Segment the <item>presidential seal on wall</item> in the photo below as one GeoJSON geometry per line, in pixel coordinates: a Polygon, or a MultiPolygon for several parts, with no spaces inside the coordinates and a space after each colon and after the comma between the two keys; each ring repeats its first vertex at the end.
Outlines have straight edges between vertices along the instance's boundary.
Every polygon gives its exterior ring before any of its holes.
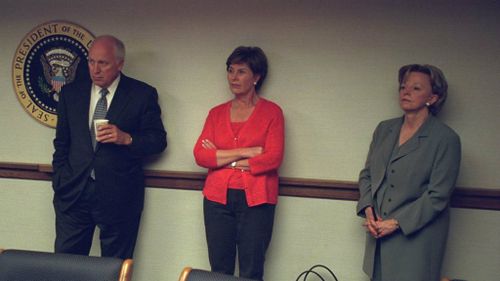
{"type": "Polygon", "coordinates": [[[12,66],[12,76],[15,93],[24,109],[34,118],[41,123],[50,127],[55,127],[57,123],[57,105],[62,86],[81,79],[88,79],[89,75],[87,63],[88,49],[95,38],[89,31],[78,25],[64,21],[52,21],[36,27],[23,38],[15,53],[12,66]]]}

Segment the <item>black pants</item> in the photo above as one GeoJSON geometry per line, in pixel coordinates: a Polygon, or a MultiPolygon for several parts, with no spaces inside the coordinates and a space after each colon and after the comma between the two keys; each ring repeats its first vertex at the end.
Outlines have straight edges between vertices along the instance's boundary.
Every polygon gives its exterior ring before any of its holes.
{"type": "Polygon", "coordinates": [[[140,214],[128,220],[117,223],[109,223],[105,222],[101,219],[102,215],[97,208],[97,203],[95,197],[95,185],[93,180],[89,179],[85,190],[79,199],[77,203],[68,210],[63,213],[55,207],[56,221],[56,230],[55,253],[67,253],[85,255],[89,254],[96,225],[100,230],[101,256],[107,257],[132,258],[137,238],[140,220],[140,214]]]}
{"type": "Polygon", "coordinates": [[[204,199],[204,217],[210,264],[212,271],[233,275],[235,271],[235,267],[236,253],[238,253],[239,271],[240,277],[248,278],[263,281],[265,254],[271,239],[274,220],[275,205],[269,204],[265,204],[253,207],[248,207],[244,190],[229,189],[227,197],[227,205],[221,204],[204,199]]]}

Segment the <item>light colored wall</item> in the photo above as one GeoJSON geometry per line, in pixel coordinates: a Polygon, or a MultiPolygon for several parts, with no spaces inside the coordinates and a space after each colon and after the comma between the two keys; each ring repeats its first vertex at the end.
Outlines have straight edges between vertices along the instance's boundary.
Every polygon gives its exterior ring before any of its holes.
{"type": "MultiPolygon", "coordinates": [[[[365,158],[372,132],[378,122],[401,114],[396,101],[396,72],[401,65],[409,63],[431,63],[443,68],[450,85],[449,98],[441,118],[460,134],[463,146],[463,163],[458,185],[499,189],[500,142],[498,77],[500,73],[500,3],[496,1],[432,1],[437,3],[423,3],[419,1],[243,1],[239,0],[199,1],[107,1],[87,0],[66,1],[5,0],[0,3],[0,127],[3,133],[0,145],[0,161],[35,163],[50,163],[54,130],[39,124],[26,114],[14,95],[11,78],[11,66],[14,53],[21,40],[32,28],[47,21],[63,19],[78,23],[96,34],[112,33],[124,40],[128,50],[124,73],[157,86],[169,136],[169,150],[151,164],[151,168],[178,171],[204,171],[195,165],[191,151],[209,108],[230,98],[225,79],[225,59],[237,45],[258,45],[264,49],[270,60],[270,73],[262,95],[279,103],[285,111],[287,141],[285,161],[281,170],[281,176],[319,179],[356,180],[365,158]]],[[[275,232],[267,263],[268,280],[294,280],[300,271],[317,262],[332,266],[343,280],[365,280],[360,269],[363,241],[360,221],[354,217],[354,202],[283,197],[278,206],[275,232]]],[[[138,248],[136,280],[174,280],[184,264],[208,268],[201,215],[201,194],[190,191],[148,189],[146,206],[138,248]]],[[[53,236],[53,216],[50,203],[52,194],[48,182],[0,180],[0,246],[51,250],[53,236]]],[[[495,281],[499,274],[499,212],[453,209],[452,232],[444,269],[453,276],[473,280],[495,281]]]]}
{"type": "Polygon", "coordinates": [[[225,59],[237,45],[259,45],[267,52],[270,62],[270,75],[263,91],[264,96],[279,103],[285,111],[287,142],[285,161],[281,170],[282,176],[343,180],[356,180],[365,158],[372,132],[379,121],[400,115],[396,97],[397,89],[396,73],[401,65],[411,63],[432,63],[442,68],[449,79],[450,95],[441,118],[458,132],[463,141],[463,163],[458,185],[488,188],[499,188],[500,174],[495,171],[500,164],[500,127],[493,124],[500,116],[500,96],[497,85],[500,72],[500,24],[498,18],[500,3],[496,1],[440,1],[432,4],[412,1],[197,1],[193,0],[179,1],[52,1],[4,0],[0,6],[0,35],[2,40],[0,52],[0,115],[3,131],[16,133],[5,136],[0,145],[1,160],[49,163],[52,151],[53,130],[38,124],[24,112],[13,93],[11,78],[11,64],[15,50],[23,37],[34,27],[49,20],[64,19],[78,23],[96,34],[114,34],[123,39],[128,49],[125,73],[151,83],[158,88],[170,142],[169,149],[154,166],[161,169],[183,171],[202,171],[192,159],[192,147],[200,131],[207,113],[211,107],[230,98],[225,75],[225,59]]]}
{"type": "MultiPolygon", "coordinates": [[[[300,273],[315,264],[323,264],[331,268],[341,281],[368,281],[361,270],[364,245],[364,234],[360,226],[362,221],[355,216],[355,202],[287,197],[281,197],[276,214],[276,222],[271,245],[268,253],[266,267],[266,280],[275,281],[284,281],[295,280],[300,273]]],[[[202,214],[202,194],[197,191],[166,190],[149,188],[146,194],[146,207],[143,214],[140,233],[135,255],[134,280],[148,281],[175,280],[184,266],[209,269],[202,214]]],[[[0,179],[0,247],[52,251],[54,234],[54,216],[51,202],[52,198],[50,183],[33,181],[0,179]]],[[[459,209],[452,209],[452,217],[447,252],[444,263],[444,275],[474,281],[496,281],[500,273],[498,266],[500,259],[500,244],[497,239],[500,235],[500,212],[459,209]]],[[[99,255],[97,233],[91,255],[99,255]]]]}

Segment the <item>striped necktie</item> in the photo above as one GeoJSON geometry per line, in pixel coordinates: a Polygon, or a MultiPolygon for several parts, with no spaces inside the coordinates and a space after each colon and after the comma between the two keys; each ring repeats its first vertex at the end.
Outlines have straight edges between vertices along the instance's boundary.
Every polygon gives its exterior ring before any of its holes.
{"type": "Polygon", "coordinates": [[[107,101],[106,96],[109,92],[106,88],[102,88],[100,91],[101,96],[96,105],[91,124],[91,131],[90,129],[91,134],[92,144],[95,151],[96,147],[96,137],[94,127],[94,120],[100,119],[104,119],[106,117],[107,111],[107,101]]]}

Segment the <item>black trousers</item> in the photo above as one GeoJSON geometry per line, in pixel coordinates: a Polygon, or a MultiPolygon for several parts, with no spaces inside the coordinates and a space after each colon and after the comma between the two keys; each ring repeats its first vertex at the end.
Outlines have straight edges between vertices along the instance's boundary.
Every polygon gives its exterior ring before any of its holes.
{"type": "Polygon", "coordinates": [[[96,226],[100,228],[100,236],[101,256],[105,257],[132,258],[138,233],[140,221],[140,214],[125,221],[117,223],[110,223],[103,221],[102,214],[98,208],[95,195],[95,185],[93,180],[89,178],[86,188],[76,204],[66,211],[62,212],[55,207],[56,221],[55,253],[65,253],[85,255],[89,255],[93,237],[96,226]]]}
{"type": "Polygon", "coordinates": [[[257,280],[263,280],[265,255],[271,239],[274,221],[275,205],[269,204],[265,204],[253,207],[248,207],[244,190],[229,189],[228,192],[226,205],[221,204],[204,199],[204,216],[207,242],[208,246],[209,259],[212,271],[234,275],[235,269],[236,254],[238,255],[239,271],[239,276],[257,280]]]}

